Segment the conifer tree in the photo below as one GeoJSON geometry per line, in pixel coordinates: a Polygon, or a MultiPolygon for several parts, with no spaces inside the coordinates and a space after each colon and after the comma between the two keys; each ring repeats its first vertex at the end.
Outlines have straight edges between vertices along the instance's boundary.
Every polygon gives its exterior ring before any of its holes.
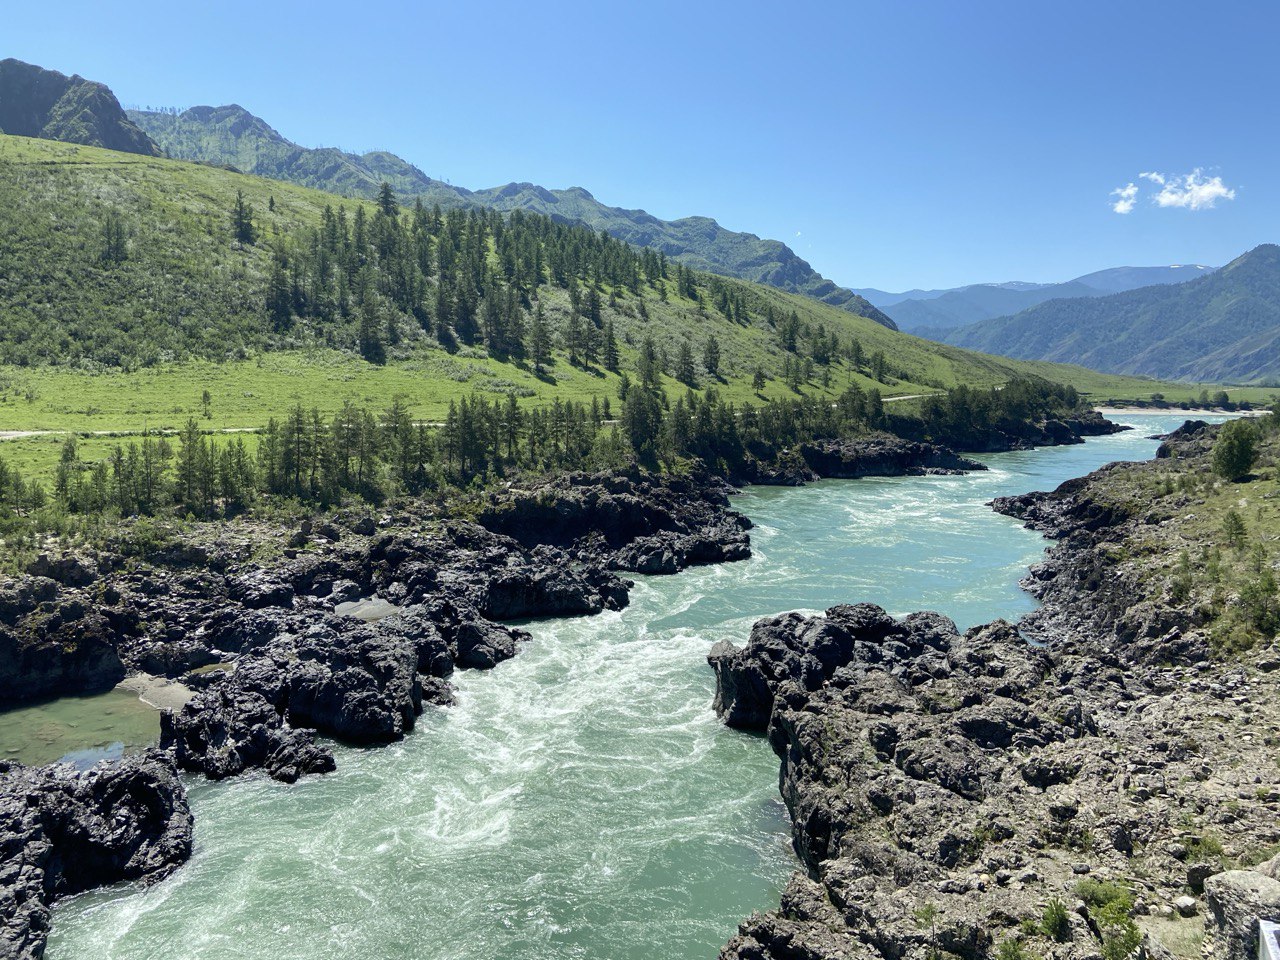
{"type": "Polygon", "coordinates": [[[530,330],[529,355],[533,361],[535,374],[541,374],[544,366],[550,362],[551,346],[550,337],[541,300],[536,307],[530,330]]]}
{"type": "Polygon", "coordinates": [[[388,182],[383,181],[380,186],[377,201],[379,211],[388,217],[395,218],[398,214],[399,210],[399,206],[392,188],[388,182]]]}
{"type": "Polygon", "coordinates": [[[293,321],[292,306],[292,288],[285,269],[286,265],[283,252],[278,250],[273,258],[266,297],[266,311],[273,331],[280,333],[287,331],[291,326],[293,321]]]}
{"type": "Polygon", "coordinates": [[[571,311],[567,321],[565,335],[565,348],[569,355],[569,363],[579,367],[582,363],[582,356],[584,333],[583,322],[578,313],[571,311]]]}
{"type": "Polygon", "coordinates": [[[126,233],[122,218],[117,211],[112,210],[108,213],[103,225],[103,244],[100,256],[102,263],[112,265],[124,262],[128,256],[126,233]]]}
{"type": "Polygon", "coordinates": [[[709,376],[715,380],[719,375],[720,353],[720,346],[716,337],[711,335],[705,343],[703,355],[703,364],[709,376]]]}
{"type": "Polygon", "coordinates": [[[675,379],[694,389],[698,386],[692,351],[689,340],[682,340],[676,364],[675,379]]]}
{"type": "Polygon", "coordinates": [[[612,318],[605,321],[604,334],[603,363],[606,369],[613,372],[617,372],[619,368],[619,356],[612,318]]]}
{"type": "Polygon", "coordinates": [[[379,365],[385,364],[386,360],[385,349],[382,337],[382,329],[376,297],[369,297],[365,302],[361,311],[359,335],[359,346],[362,357],[368,362],[379,365]]]}
{"type": "Polygon", "coordinates": [[[253,207],[246,202],[242,191],[238,191],[232,214],[232,229],[235,240],[246,245],[254,245],[256,238],[256,231],[253,221],[253,207]]]}

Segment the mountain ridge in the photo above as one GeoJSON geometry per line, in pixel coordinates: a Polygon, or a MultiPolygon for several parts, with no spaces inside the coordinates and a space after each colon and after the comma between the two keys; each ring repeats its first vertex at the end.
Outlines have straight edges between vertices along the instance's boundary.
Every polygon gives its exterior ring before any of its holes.
{"type": "Polygon", "coordinates": [[[1264,244],[1245,253],[1222,268],[1185,283],[1147,286],[1099,297],[1050,300],[1009,316],[992,318],[945,333],[943,342],[1017,358],[1082,364],[1104,372],[1189,380],[1252,382],[1280,378],[1280,245],[1264,244]]]}
{"type": "Polygon", "coordinates": [[[415,166],[386,150],[357,154],[333,148],[307,148],[295,143],[238,104],[217,107],[199,106],[179,112],[129,110],[129,116],[173,158],[232,166],[239,170],[345,195],[372,198],[384,180],[403,196],[446,207],[478,205],[509,212],[517,209],[544,214],[560,221],[583,223],[634,245],[648,247],[692,268],[769,285],[808,296],[897,330],[895,322],[870,301],[824,277],[784,243],[745,232],[728,230],[711,217],[695,216],[665,221],[643,210],[606,205],[580,185],[557,190],[519,181],[473,191],[429,177],[415,166]]]}
{"type": "Polygon", "coordinates": [[[945,339],[945,331],[1001,316],[1008,316],[1053,299],[1102,296],[1145,286],[1182,283],[1212,272],[1212,268],[1199,265],[1172,265],[1149,267],[1124,266],[1100,270],[1059,283],[1011,282],[972,284],[950,289],[915,290],[900,294],[876,290],[862,291],[873,303],[890,314],[901,329],[933,339],[945,339]]]}
{"type": "Polygon", "coordinates": [[[156,144],[128,118],[116,97],[106,85],[86,79],[76,74],[70,76],[11,58],[0,60],[0,133],[48,139],[147,155],[158,156],[160,151],[156,144]]]}

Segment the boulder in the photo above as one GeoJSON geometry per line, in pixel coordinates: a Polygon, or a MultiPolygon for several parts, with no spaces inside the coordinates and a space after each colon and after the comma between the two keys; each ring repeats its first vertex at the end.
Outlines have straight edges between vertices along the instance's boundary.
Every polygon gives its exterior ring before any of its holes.
{"type": "Polygon", "coordinates": [[[1205,880],[1204,885],[1207,919],[1206,926],[1208,954],[1214,960],[1251,960],[1258,955],[1258,920],[1280,922],[1280,880],[1275,876],[1280,870],[1280,857],[1252,870],[1233,870],[1219,873],[1205,880]]]}

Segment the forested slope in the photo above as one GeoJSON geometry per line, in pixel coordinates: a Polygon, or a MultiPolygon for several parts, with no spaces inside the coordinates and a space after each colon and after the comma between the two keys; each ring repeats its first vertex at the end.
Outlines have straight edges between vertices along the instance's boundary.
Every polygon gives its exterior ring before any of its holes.
{"type": "Polygon", "coordinates": [[[818,385],[836,368],[863,381],[916,386],[999,383],[1016,374],[1015,365],[899,334],[870,320],[774,288],[699,273],[592,231],[528,214],[399,207],[389,196],[382,203],[352,200],[212,167],[5,136],[0,139],[0,295],[6,322],[0,330],[0,362],[21,366],[50,365],[134,369],[186,358],[241,359],[259,353],[322,347],[357,353],[379,363],[438,353],[487,359],[523,372],[560,363],[614,377],[617,357],[632,356],[646,338],[655,340],[666,372],[690,382],[777,380],[818,385]]]}
{"type": "Polygon", "coordinates": [[[866,300],[822,276],[785,244],[746,233],[728,230],[709,217],[690,217],[667,222],[640,210],[623,209],[601,203],[582,187],[552,190],[528,183],[513,183],[476,192],[435,179],[398,156],[382,150],[358,154],[331,148],[306,148],[288,140],[267,123],[236,104],[216,107],[199,106],[183,111],[130,111],[130,116],[174,158],[231,166],[239,170],[354,197],[374,198],[382,182],[388,182],[402,198],[422,198],[426,204],[440,203],[444,208],[481,206],[507,212],[518,210],[539,213],[563,223],[581,223],[637,246],[649,247],[696,269],[767,284],[787,291],[800,293],[893,327],[893,321],[866,300]]]}

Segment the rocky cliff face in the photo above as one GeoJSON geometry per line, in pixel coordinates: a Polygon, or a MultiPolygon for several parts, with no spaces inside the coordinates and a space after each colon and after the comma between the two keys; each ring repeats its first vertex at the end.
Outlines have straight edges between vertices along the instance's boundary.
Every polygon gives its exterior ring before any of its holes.
{"type": "Polygon", "coordinates": [[[71,77],[14,59],[0,60],[0,133],[55,140],[159,157],[161,151],[126,115],[115,96],[106,86],[75,75],[71,77]]]}

